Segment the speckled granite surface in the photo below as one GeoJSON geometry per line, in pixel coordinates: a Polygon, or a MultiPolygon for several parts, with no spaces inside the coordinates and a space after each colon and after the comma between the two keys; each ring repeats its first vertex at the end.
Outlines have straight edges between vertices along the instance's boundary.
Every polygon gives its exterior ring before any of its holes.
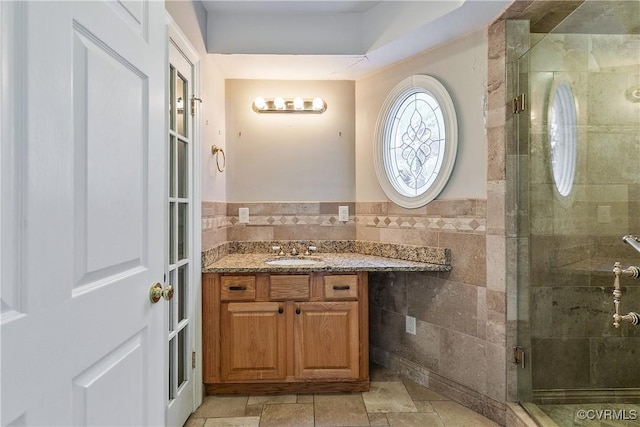
{"type": "Polygon", "coordinates": [[[291,241],[283,242],[268,241],[264,242],[228,242],[204,253],[202,257],[202,269],[203,273],[214,272],[274,272],[329,271],[450,271],[450,250],[445,248],[399,245],[360,241],[291,241]],[[276,258],[271,247],[280,245],[285,253],[289,254],[294,247],[302,254],[308,246],[317,246],[317,251],[312,254],[312,258],[318,258],[322,261],[309,265],[279,266],[266,264],[264,260],[276,258]]]}

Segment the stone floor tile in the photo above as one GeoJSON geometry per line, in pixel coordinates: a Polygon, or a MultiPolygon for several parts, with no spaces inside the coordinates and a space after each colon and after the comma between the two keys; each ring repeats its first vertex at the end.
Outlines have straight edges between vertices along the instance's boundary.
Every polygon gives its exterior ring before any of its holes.
{"type": "Polygon", "coordinates": [[[314,403],[314,395],[312,394],[299,394],[297,397],[297,403],[314,403]]]}
{"type": "Polygon", "coordinates": [[[322,427],[329,426],[333,427],[346,426],[350,427],[363,426],[370,426],[369,421],[361,393],[355,394],[337,394],[317,395],[314,397],[315,415],[315,427],[322,427]]]}
{"type": "Polygon", "coordinates": [[[381,412],[385,413],[390,412],[418,412],[410,396],[402,382],[370,382],[370,392],[363,392],[362,395],[366,408],[367,412],[372,413],[381,412]]]}
{"type": "Polygon", "coordinates": [[[248,400],[247,405],[255,405],[274,404],[297,403],[297,395],[288,394],[286,395],[255,395],[249,396],[248,400]]]}
{"type": "Polygon", "coordinates": [[[425,401],[415,401],[414,399],[414,405],[415,405],[418,412],[427,412],[427,413],[431,412],[435,412],[435,410],[431,402],[425,401]]]}
{"type": "Polygon", "coordinates": [[[191,417],[196,418],[231,417],[243,417],[245,414],[245,407],[249,396],[208,396],[203,399],[203,403],[195,412],[191,417]]]}
{"type": "Polygon", "coordinates": [[[314,427],[314,404],[274,404],[272,405],[265,405],[262,414],[260,422],[260,427],[314,427]]]}
{"type": "Polygon", "coordinates": [[[259,427],[260,423],[260,417],[231,417],[229,418],[210,418],[206,420],[204,427],[259,427]]]}
{"type": "Polygon", "coordinates": [[[369,418],[370,426],[389,426],[388,420],[385,413],[369,413],[368,416],[369,418]]]}
{"type": "Polygon", "coordinates": [[[205,423],[206,419],[207,418],[194,418],[192,414],[187,420],[183,427],[203,427],[205,423]]]}
{"type": "Polygon", "coordinates": [[[498,427],[498,424],[492,421],[454,401],[431,401],[432,404],[436,412],[442,420],[446,427],[498,427]]]}
{"type": "Polygon", "coordinates": [[[255,416],[260,417],[263,409],[263,405],[262,404],[250,405],[248,404],[245,408],[245,412],[244,416],[247,417],[255,416]]]}
{"type": "Polygon", "coordinates": [[[436,413],[388,413],[387,416],[390,427],[445,427],[445,425],[436,413]]]}
{"type": "Polygon", "coordinates": [[[429,389],[411,380],[403,379],[402,381],[411,397],[415,401],[447,400],[449,399],[432,390],[429,389]]]}
{"type": "Polygon", "coordinates": [[[377,365],[375,365],[370,367],[370,381],[383,382],[387,382],[391,381],[392,382],[400,381],[403,379],[399,375],[394,372],[390,370],[377,365]]]}

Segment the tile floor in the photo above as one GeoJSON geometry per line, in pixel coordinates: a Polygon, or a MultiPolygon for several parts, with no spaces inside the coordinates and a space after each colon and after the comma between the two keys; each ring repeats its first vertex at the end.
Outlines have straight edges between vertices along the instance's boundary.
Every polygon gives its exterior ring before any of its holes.
{"type": "Polygon", "coordinates": [[[371,370],[371,386],[369,392],[340,394],[311,394],[259,396],[235,395],[206,396],[203,403],[187,421],[184,427],[348,427],[371,426],[408,427],[498,427],[496,423],[466,408],[459,404],[413,382],[402,378],[383,368],[373,366],[371,370]]]}

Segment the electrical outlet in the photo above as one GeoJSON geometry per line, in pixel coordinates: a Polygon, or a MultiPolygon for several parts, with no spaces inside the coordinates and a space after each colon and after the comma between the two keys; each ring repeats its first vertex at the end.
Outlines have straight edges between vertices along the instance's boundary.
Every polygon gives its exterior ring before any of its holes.
{"type": "Polygon", "coordinates": [[[349,220],[349,207],[347,206],[339,206],[339,221],[346,222],[349,220]]]}
{"type": "Polygon", "coordinates": [[[249,223],[249,208],[239,208],[239,223],[249,223]]]}
{"type": "Polygon", "coordinates": [[[416,320],[415,318],[410,316],[406,316],[406,333],[414,335],[416,335],[416,320]]]}

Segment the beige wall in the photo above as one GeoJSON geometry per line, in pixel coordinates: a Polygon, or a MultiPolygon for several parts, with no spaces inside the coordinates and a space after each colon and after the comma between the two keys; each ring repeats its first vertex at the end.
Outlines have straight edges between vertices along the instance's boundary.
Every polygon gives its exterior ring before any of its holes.
{"type": "Polygon", "coordinates": [[[262,80],[226,80],[227,142],[228,147],[227,192],[229,202],[300,201],[353,201],[355,196],[354,153],[354,124],[355,120],[354,81],[284,81],[262,80]],[[258,114],[252,110],[251,105],[256,96],[268,98],[279,96],[290,99],[299,96],[305,98],[322,97],[329,106],[324,114],[258,114]]]}
{"type": "Polygon", "coordinates": [[[487,36],[486,29],[472,34],[394,65],[356,82],[356,201],[372,201],[387,200],[378,182],[374,169],[373,154],[374,132],[379,110],[391,89],[406,77],[415,74],[428,74],[438,79],[449,91],[455,107],[458,121],[459,135],[457,158],[451,178],[438,199],[486,198],[486,141],[485,126],[487,66],[487,36]]]}

